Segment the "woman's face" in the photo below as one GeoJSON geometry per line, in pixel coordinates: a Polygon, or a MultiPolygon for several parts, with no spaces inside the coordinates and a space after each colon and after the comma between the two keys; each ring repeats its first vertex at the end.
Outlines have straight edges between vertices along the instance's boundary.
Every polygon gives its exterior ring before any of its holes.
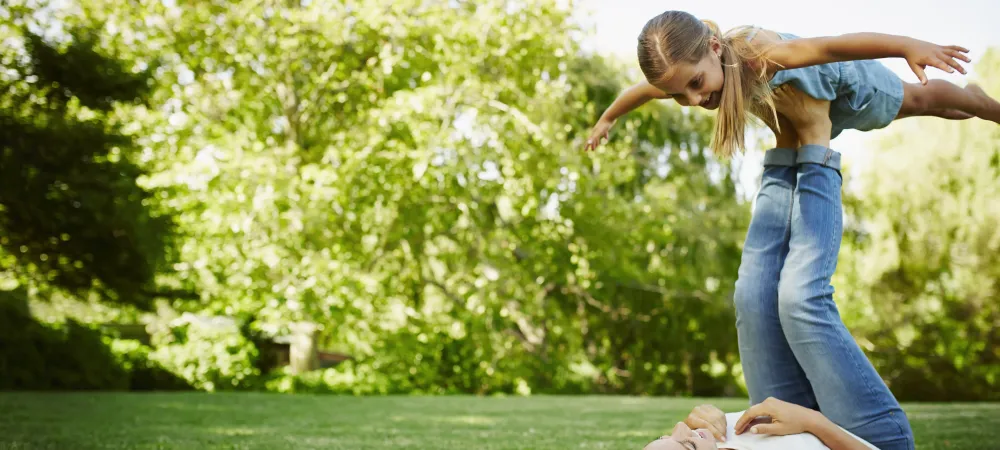
{"type": "Polygon", "coordinates": [[[716,440],[713,435],[706,429],[691,430],[685,423],[678,423],[674,428],[670,435],[665,435],[658,439],[646,445],[643,450],[717,450],[716,440]]]}

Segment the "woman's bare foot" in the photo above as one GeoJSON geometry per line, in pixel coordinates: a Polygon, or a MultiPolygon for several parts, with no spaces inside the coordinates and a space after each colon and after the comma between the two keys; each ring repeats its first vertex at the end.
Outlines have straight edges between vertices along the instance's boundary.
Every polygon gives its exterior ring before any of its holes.
{"type": "Polygon", "coordinates": [[[832,128],[832,123],[829,117],[830,102],[816,99],[802,92],[793,86],[786,83],[774,91],[775,107],[780,114],[788,119],[795,128],[799,139],[800,145],[811,144],[829,147],[832,128]]]}
{"type": "Polygon", "coordinates": [[[765,113],[757,115],[774,134],[776,141],[775,148],[797,149],[800,145],[798,135],[794,126],[783,114],[778,113],[776,124],[773,116],[765,113]]]}

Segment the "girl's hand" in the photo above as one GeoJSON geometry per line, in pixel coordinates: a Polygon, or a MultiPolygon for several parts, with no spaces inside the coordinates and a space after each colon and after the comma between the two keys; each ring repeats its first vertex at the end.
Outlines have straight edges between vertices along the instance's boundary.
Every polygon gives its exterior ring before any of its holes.
{"type": "Polygon", "coordinates": [[[748,409],[738,420],[734,427],[734,431],[737,435],[742,434],[748,429],[754,434],[765,434],[778,436],[808,432],[813,428],[816,422],[818,412],[801,406],[779,400],[772,397],[748,409]],[[754,419],[762,416],[769,417],[772,422],[751,425],[754,419]]]}
{"type": "Polygon", "coordinates": [[[594,150],[600,145],[602,139],[607,139],[609,134],[610,128],[614,125],[615,121],[608,121],[601,118],[594,127],[585,144],[585,151],[594,150]]]}
{"type": "Polygon", "coordinates": [[[683,422],[692,429],[707,429],[714,435],[717,441],[722,442],[726,442],[727,425],[725,413],[718,408],[712,405],[705,404],[695,407],[683,422]]]}
{"type": "Polygon", "coordinates": [[[919,40],[913,40],[904,47],[903,55],[906,59],[911,69],[915,73],[922,84],[926,85],[928,81],[923,69],[929,65],[952,74],[957,69],[961,74],[966,74],[965,69],[954,59],[958,59],[968,63],[972,61],[963,53],[968,53],[968,49],[958,46],[942,46],[919,40]]]}

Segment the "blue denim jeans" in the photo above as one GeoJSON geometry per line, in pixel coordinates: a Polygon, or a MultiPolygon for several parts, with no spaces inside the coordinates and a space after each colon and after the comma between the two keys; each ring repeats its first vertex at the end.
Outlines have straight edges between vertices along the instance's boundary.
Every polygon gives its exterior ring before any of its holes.
{"type": "Polygon", "coordinates": [[[833,298],[834,290],[830,282],[836,267],[842,234],[840,154],[826,147],[807,145],[799,149],[772,149],[766,153],[762,181],[744,247],[734,298],[740,354],[751,402],[755,404],[772,397],[820,411],[835,423],[883,450],[913,450],[914,442],[909,422],[897,401],[843,324],[833,298]]]}

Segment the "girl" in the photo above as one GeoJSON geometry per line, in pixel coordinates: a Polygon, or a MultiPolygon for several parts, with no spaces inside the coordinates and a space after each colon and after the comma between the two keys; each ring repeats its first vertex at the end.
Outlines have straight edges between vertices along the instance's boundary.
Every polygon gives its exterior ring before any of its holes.
{"type": "Polygon", "coordinates": [[[712,149],[723,158],[745,148],[743,134],[749,112],[765,121],[778,135],[778,147],[765,153],[763,178],[744,246],[734,298],[741,358],[752,404],[771,397],[820,411],[834,422],[883,450],[913,450],[914,444],[909,424],[898,403],[839,318],[830,281],[835,269],[842,231],[840,155],[829,148],[829,140],[845,129],[871,130],[884,127],[893,120],[920,114],[963,120],[974,116],[1000,123],[1000,105],[973,85],[963,90],[947,82],[927,81],[922,69],[929,65],[949,72],[965,70],[955,59],[969,62],[964,47],[944,47],[903,37],[864,33],[827,38],[804,39],[755,28],[740,28],[722,36],[715,25],[682,12],[669,11],[649,21],[639,38],[638,55],[647,82],[631,87],[609,107],[589,138],[586,148],[593,149],[618,117],[653,98],[673,98],[683,105],[720,109],[712,149]],[[872,58],[904,56],[922,83],[905,84],[872,58]]]}
{"type": "Polygon", "coordinates": [[[606,137],[617,118],[651,100],[674,98],[680,105],[719,109],[712,149],[722,158],[744,149],[744,131],[749,111],[775,129],[777,118],[773,103],[772,89],[789,83],[814,98],[831,101],[832,138],[845,129],[871,130],[884,127],[896,119],[915,116],[935,116],[958,120],[976,117],[1000,123],[1000,104],[973,84],[963,89],[943,80],[927,80],[923,68],[929,65],[950,73],[966,71],[955,59],[970,62],[966,49],[956,46],[941,46],[905,37],[870,33],[856,33],[834,37],[800,38],[753,27],[741,27],[722,35],[713,22],[699,20],[684,11],[668,11],[647,22],[638,39],[638,59],[646,80],[627,89],[604,113],[588,138],[585,148],[593,150],[606,137]],[[873,58],[904,57],[920,80],[919,84],[904,83],[892,72],[873,58]]]}

